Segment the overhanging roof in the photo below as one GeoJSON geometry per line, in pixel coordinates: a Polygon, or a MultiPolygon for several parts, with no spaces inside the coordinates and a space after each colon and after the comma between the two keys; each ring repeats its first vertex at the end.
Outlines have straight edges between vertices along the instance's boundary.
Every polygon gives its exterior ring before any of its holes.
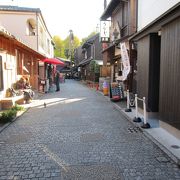
{"type": "Polygon", "coordinates": [[[4,5],[0,5],[0,10],[3,11],[13,11],[28,12],[39,12],[40,13],[41,12],[39,8],[35,8],[23,7],[16,6],[4,5]]]}
{"type": "Polygon", "coordinates": [[[103,13],[101,17],[100,16],[100,20],[105,20],[111,16],[112,14],[112,13],[121,1],[122,0],[111,0],[111,1],[106,8],[103,13]]]}
{"type": "Polygon", "coordinates": [[[94,41],[95,41],[98,36],[99,38],[99,33],[96,34],[86,40],[82,46],[82,48],[86,48],[92,45],[94,41]]]}
{"type": "Polygon", "coordinates": [[[78,66],[89,64],[92,59],[90,58],[86,59],[84,59],[80,62],[78,66]]]}
{"type": "Polygon", "coordinates": [[[6,30],[6,29],[0,26],[0,36],[4,36],[5,38],[9,39],[16,45],[27,50],[28,51],[35,54],[40,58],[45,58],[46,56],[33,49],[29,46],[22,42],[21,40],[17,38],[6,30]]]}

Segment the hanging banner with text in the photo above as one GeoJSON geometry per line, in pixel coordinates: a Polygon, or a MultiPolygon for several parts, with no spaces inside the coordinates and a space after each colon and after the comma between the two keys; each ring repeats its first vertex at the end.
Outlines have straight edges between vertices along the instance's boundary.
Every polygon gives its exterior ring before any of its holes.
{"type": "Polygon", "coordinates": [[[121,52],[121,56],[123,67],[122,73],[123,79],[123,81],[127,79],[127,77],[130,72],[130,65],[129,58],[125,42],[121,43],[120,44],[121,52]]]}
{"type": "Polygon", "coordinates": [[[108,21],[101,21],[100,24],[100,34],[101,40],[99,40],[103,43],[106,43],[110,41],[110,30],[109,32],[110,28],[110,21],[106,20],[108,21]]]}

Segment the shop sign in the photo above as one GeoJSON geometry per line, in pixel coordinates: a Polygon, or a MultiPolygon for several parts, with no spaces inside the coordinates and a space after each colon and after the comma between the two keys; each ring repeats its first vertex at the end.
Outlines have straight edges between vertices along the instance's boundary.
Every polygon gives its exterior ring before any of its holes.
{"type": "Polygon", "coordinates": [[[110,40],[110,21],[101,21],[100,24],[100,34],[101,40],[100,41],[104,43],[107,42],[111,41],[110,40]]]}
{"type": "Polygon", "coordinates": [[[129,58],[125,42],[121,43],[120,44],[121,52],[121,56],[123,67],[122,73],[123,79],[124,80],[126,80],[128,75],[130,72],[130,65],[129,58]]]}

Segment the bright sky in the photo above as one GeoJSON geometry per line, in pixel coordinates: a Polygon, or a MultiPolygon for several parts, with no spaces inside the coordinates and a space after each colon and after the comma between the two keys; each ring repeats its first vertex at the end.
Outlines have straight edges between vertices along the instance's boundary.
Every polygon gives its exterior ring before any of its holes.
{"type": "MultiPolygon", "coordinates": [[[[97,24],[99,24],[99,19],[102,14],[104,10],[104,0],[0,0],[0,4],[3,5],[14,5],[18,6],[29,7],[40,8],[48,29],[52,36],[57,35],[64,39],[69,35],[69,30],[72,29],[75,36],[76,36],[81,39],[82,38],[87,37],[91,32],[96,31],[97,24]]],[[[107,0],[108,3],[111,0],[107,0]]]]}

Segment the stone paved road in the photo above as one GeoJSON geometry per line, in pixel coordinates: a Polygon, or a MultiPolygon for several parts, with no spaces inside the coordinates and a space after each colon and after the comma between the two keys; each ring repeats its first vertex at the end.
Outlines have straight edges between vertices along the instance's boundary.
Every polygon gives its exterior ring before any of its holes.
{"type": "Polygon", "coordinates": [[[7,128],[0,134],[0,179],[12,179],[16,180],[21,179],[37,179],[41,180],[45,179],[62,180],[150,180],[169,180],[180,179],[180,170],[156,145],[143,135],[141,131],[135,127],[128,121],[113,107],[112,103],[108,101],[100,94],[82,85],[78,82],[70,80],[61,85],[61,92],[50,93],[43,96],[41,103],[46,102],[47,106],[46,108],[40,105],[32,108],[7,128]]]}

